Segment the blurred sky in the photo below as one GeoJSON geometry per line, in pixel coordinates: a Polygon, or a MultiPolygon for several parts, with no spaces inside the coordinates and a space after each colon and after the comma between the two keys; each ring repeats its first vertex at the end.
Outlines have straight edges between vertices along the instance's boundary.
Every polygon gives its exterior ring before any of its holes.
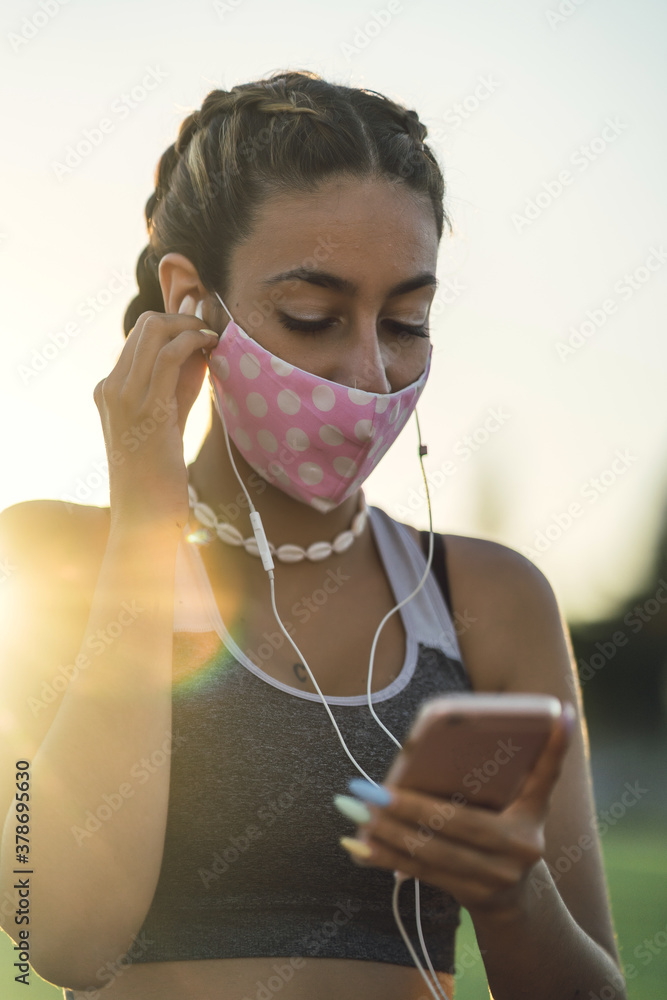
{"type": "MultiPolygon", "coordinates": [[[[123,344],[122,315],[136,288],[133,269],[147,238],[143,213],[158,159],[175,138],[179,123],[209,92],[290,68],[312,70],[335,82],[377,90],[417,110],[431,132],[427,139],[444,169],[455,236],[443,239],[439,269],[441,288],[432,312],[433,368],[419,408],[436,530],[490,537],[528,553],[547,575],[572,621],[605,613],[641,584],[650,568],[667,489],[666,337],[667,237],[664,44],[667,10],[659,0],[468,1],[316,2],[123,0],[11,2],[1,7],[2,165],[0,247],[3,310],[0,379],[1,454],[0,509],[27,498],[78,496],[86,503],[108,504],[104,441],[92,391],[110,371],[123,344]],[[59,176],[55,164],[106,117],[113,126],[78,164],[59,176]],[[558,347],[587,322],[577,348],[561,358],[558,347]],[[124,99],[149,73],[151,85],[129,108],[124,99]],[[77,335],[62,334],[74,322],[77,335]]],[[[414,417],[365,486],[366,497],[400,520],[427,527],[414,417]]],[[[209,403],[207,381],[186,428],[186,459],[194,458],[206,426],[209,403]]]]}

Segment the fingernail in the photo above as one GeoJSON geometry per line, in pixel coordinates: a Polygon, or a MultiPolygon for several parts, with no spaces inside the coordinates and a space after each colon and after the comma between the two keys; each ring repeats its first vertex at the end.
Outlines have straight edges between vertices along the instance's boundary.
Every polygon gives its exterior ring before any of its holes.
{"type": "Polygon", "coordinates": [[[356,823],[361,824],[367,823],[372,819],[371,814],[367,807],[352,797],[343,795],[336,795],[334,798],[334,804],[338,811],[356,823]]]}
{"type": "Polygon", "coordinates": [[[575,707],[569,702],[564,704],[562,714],[563,715],[566,733],[570,735],[574,729],[577,717],[575,707]]]}
{"type": "Polygon", "coordinates": [[[380,806],[386,806],[390,804],[391,800],[391,794],[383,786],[376,786],[362,778],[352,778],[348,784],[348,789],[359,798],[366,802],[380,806]]]}
{"type": "Polygon", "coordinates": [[[190,295],[186,295],[183,299],[178,310],[179,314],[186,313],[192,313],[195,302],[194,297],[190,295]]]}
{"type": "Polygon", "coordinates": [[[354,838],[342,837],[339,841],[340,845],[355,857],[366,859],[370,857],[372,853],[372,849],[366,844],[354,838]]]}
{"type": "Polygon", "coordinates": [[[200,332],[214,336],[215,338],[219,340],[220,335],[216,332],[212,330],[205,328],[200,331],[200,332]]]}

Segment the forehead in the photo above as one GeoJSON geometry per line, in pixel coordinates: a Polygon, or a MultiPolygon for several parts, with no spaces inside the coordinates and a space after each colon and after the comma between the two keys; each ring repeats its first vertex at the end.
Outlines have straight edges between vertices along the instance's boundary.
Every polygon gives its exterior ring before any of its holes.
{"type": "Polygon", "coordinates": [[[419,271],[435,270],[438,242],[434,212],[429,198],[411,190],[405,184],[376,179],[338,177],[321,184],[316,191],[296,191],[281,193],[265,201],[258,209],[250,238],[235,251],[233,270],[247,278],[251,274],[259,278],[284,268],[302,265],[322,267],[359,282],[366,280],[390,285],[419,271]]]}

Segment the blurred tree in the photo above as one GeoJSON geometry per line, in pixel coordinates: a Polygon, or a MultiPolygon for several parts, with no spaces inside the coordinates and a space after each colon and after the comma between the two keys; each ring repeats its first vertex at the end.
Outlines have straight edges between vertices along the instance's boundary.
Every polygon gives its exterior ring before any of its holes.
{"type": "Polygon", "coordinates": [[[640,592],[629,598],[613,617],[570,627],[588,722],[592,730],[655,735],[667,728],[667,507],[666,503],[657,542],[654,564],[649,572],[647,582],[640,592]]]}

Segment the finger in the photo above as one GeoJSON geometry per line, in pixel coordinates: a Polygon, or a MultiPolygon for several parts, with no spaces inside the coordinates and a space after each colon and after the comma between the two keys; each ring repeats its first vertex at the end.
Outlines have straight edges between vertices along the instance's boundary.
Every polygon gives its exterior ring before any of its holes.
{"type": "Polygon", "coordinates": [[[140,336],[143,329],[144,325],[150,317],[161,317],[165,314],[163,314],[148,310],[140,314],[125,340],[125,342],[117,359],[112,374],[114,380],[118,380],[119,384],[123,384],[130,372],[140,336]]]}
{"type": "Polygon", "coordinates": [[[414,853],[424,844],[436,838],[446,844],[488,854],[522,858],[527,861],[537,859],[535,839],[526,835],[525,823],[518,827],[509,822],[506,816],[494,810],[464,806],[455,807],[447,801],[411,792],[407,795],[398,792],[392,813],[389,807],[371,807],[371,821],[359,826],[360,834],[379,838],[414,853]]]}
{"type": "Polygon", "coordinates": [[[496,811],[468,804],[466,800],[460,803],[393,786],[384,786],[393,795],[390,804],[384,807],[369,806],[372,818],[371,822],[359,827],[363,830],[372,831],[382,823],[385,818],[401,821],[413,829],[437,834],[452,841],[473,846],[478,849],[493,852],[507,850],[511,846],[508,826],[496,811]]]}
{"type": "MultiPolygon", "coordinates": [[[[198,352],[200,348],[210,351],[217,343],[215,337],[201,331],[187,330],[161,348],[154,364],[148,390],[148,397],[153,401],[162,401],[164,405],[168,405],[168,401],[175,398],[183,367],[193,355],[193,364],[200,366],[197,391],[192,393],[191,405],[194,402],[207,370],[205,361],[198,352]]],[[[190,383],[194,383],[194,376],[190,371],[189,376],[190,383]]],[[[179,422],[184,415],[179,413],[179,422]]]]}
{"type": "MultiPolygon", "coordinates": [[[[130,399],[141,400],[151,379],[159,355],[163,349],[185,332],[196,334],[196,340],[189,338],[191,349],[185,356],[196,349],[210,344],[215,346],[216,340],[213,336],[207,336],[199,332],[207,327],[203,322],[186,314],[177,316],[166,316],[162,314],[153,314],[144,321],[138,337],[133,355],[130,369],[125,378],[125,391],[130,399]]],[[[173,355],[173,351],[167,354],[166,361],[173,355]]],[[[179,351],[175,352],[181,356],[179,351]]]]}
{"type": "Polygon", "coordinates": [[[560,773],[576,719],[576,711],[571,703],[564,703],[560,717],[554,723],[549,739],[531,771],[526,778],[519,794],[506,810],[511,813],[520,813],[535,820],[541,821],[545,819],[548,812],[549,802],[560,773]]]}
{"type": "Polygon", "coordinates": [[[364,834],[361,839],[371,850],[371,856],[362,862],[365,866],[375,866],[405,872],[452,892],[457,885],[462,892],[464,886],[482,885],[487,893],[501,891],[515,886],[521,878],[525,870],[536,862],[540,856],[531,852],[507,854],[500,853],[492,854],[434,835],[429,838],[414,838],[415,830],[393,820],[370,835],[364,834]]]}

